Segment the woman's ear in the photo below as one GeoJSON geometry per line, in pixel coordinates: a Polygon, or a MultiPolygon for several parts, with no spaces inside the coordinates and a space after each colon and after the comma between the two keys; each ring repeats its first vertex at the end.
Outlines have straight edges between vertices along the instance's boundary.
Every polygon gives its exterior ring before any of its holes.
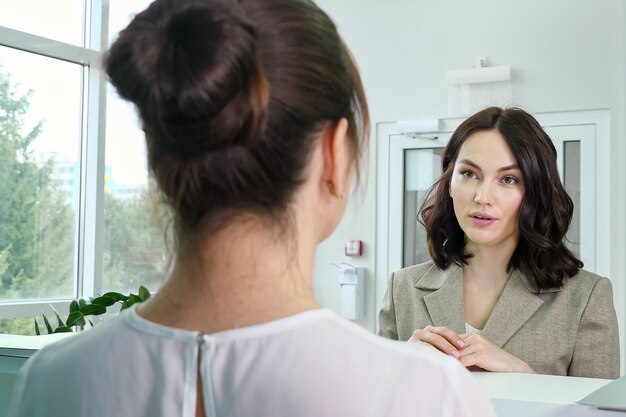
{"type": "Polygon", "coordinates": [[[352,163],[347,135],[348,129],[348,122],[346,118],[342,118],[335,123],[328,124],[324,131],[322,140],[324,165],[323,170],[323,178],[329,191],[334,197],[343,198],[348,191],[352,163]]]}

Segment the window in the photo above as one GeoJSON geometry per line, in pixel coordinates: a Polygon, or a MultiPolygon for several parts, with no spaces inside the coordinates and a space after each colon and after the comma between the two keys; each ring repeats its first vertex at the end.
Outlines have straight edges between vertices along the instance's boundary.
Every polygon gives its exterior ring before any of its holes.
{"type": "Polygon", "coordinates": [[[100,69],[101,45],[105,48],[136,12],[146,7],[149,1],[66,0],[47,3],[31,0],[19,2],[0,0],[0,117],[0,222],[0,333],[32,334],[32,318],[44,311],[52,313],[51,305],[63,315],[72,299],[93,296],[111,290],[130,292],[143,285],[154,291],[161,285],[168,263],[162,221],[155,210],[146,167],[144,138],[133,109],[108,89],[100,69]]]}
{"type": "Polygon", "coordinates": [[[77,46],[83,46],[84,26],[86,22],[84,18],[86,5],[84,0],[61,0],[46,2],[38,0],[0,0],[0,26],[6,27],[77,46]]]}
{"type": "Polygon", "coordinates": [[[65,164],[76,164],[80,146],[80,90],[82,69],[79,65],[0,46],[0,71],[4,119],[0,119],[1,161],[0,187],[4,202],[0,211],[0,249],[5,260],[2,289],[0,295],[3,300],[16,300],[49,299],[74,296],[73,278],[75,261],[75,242],[77,194],[65,195],[68,187],[72,187],[57,169],[65,164]],[[57,105],[60,100],[64,106],[57,105]]]}
{"type": "MultiPolygon", "coordinates": [[[[128,102],[121,100],[112,89],[108,91],[106,110],[107,115],[105,164],[107,171],[107,182],[104,203],[105,220],[104,229],[104,250],[102,291],[135,292],[139,285],[143,285],[153,291],[160,286],[166,271],[168,258],[165,248],[164,232],[165,220],[159,216],[150,193],[145,154],[145,140],[134,109],[128,102]]],[[[112,1],[109,10],[109,42],[113,41],[121,29],[125,27],[136,12],[144,9],[152,1],[148,0],[112,1]]]]}

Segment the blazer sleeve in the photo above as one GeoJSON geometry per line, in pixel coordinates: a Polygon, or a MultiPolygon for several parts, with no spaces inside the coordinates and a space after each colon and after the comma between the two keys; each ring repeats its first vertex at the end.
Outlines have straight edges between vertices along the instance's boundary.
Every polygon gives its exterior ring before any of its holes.
{"type": "Polygon", "coordinates": [[[394,340],[398,340],[398,335],[395,310],[393,295],[393,283],[394,273],[391,273],[389,277],[387,289],[379,315],[379,335],[394,340]]]}
{"type": "Polygon", "coordinates": [[[600,378],[607,378],[614,379],[619,377],[620,368],[619,337],[617,320],[613,302],[613,295],[611,282],[606,278],[601,278],[594,285],[581,318],[574,348],[572,360],[567,375],[600,378]]]}

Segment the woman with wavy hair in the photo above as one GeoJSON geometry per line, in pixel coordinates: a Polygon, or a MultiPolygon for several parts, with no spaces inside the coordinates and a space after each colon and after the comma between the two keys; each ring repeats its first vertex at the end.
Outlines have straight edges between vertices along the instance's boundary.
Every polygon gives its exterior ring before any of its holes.
{"type": "Polygon", "coordinates": [[[610,280],[581,269],[584,265],[566,246],[564,240],[572,219],[573,204],[559,179],[556,150],[549,137],[533,117],[521,109],[492,107],[478,112],[463,122],[451,136],[442,157],[442,174],[429,191],[421,208],[419,218],[426,230],[429,251],[433,260],[392,273],[379,319],[380,334],[389,338],[426,344],[456,358],[467,368],[491,371],[535,373],[605,378],[616,378],[619,374],[619,350],[618,331],[610,280]]]}
{"type": "Polygon", "coordinates": [[[334,231],[344,212],[353,177],[358,177],[359,161],[368,140],[368,109],[357,68],[331,19],[310,0],[156,0],[122,31],[106,56],[106,72],[120,95],[136,106],[146,135],[149,169],[174,216],[178,241],[172,271],[162,288],[150,300],[74,337],[42,349],[24,365],[13,396],[13,416],[126,416],[131,417],[280,416],[494,416],[492,407],[472,377],[457,361],[425,348],[385,340],[319,306],[313,291],[313,269],[316,246],[334,231]]]}

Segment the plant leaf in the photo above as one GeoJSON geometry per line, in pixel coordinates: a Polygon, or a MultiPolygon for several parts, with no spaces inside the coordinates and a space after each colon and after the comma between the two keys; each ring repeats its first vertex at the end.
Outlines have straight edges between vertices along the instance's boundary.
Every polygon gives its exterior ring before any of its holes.
{"type": "Polygon", "coordinates": [[[52,334],[53,332],[53,330],[45,314],[43,312],[42,314],[44,321],[44,323],[48,332],[48,334],[52,334]]]}
{"type": "Polygon", "coordinates": [[[123,302],[122,307],[120,311],[121,311],[128,308],[137,303],[144,301],[136,294],[131,293],[126,301],[123,302]]]}
{"type": "Polygon", "coordinates": [[[83,306],[82,306],[80,310],[80,311],[84,316],[93,315],[98,315],[106,313],[106,307],[102,305],[96,304],[87,304],[83,306]]]}
{"type": "Polygon", "coordinates": [[[57,319],[57,327],[65,326],[64,325],[64,323],[60,316],[60,315],[56,309],[51,305],[50,306],[50,307],[53,311],[57,319]]]}
{"type": "Polygon", "coordinates": [[[78,300],[79,307],[81,307],[81,308],[86,305],[87,305],[86,301],[82,298],[78,300]]]}
{"type": "Polygon", "coordinates": [[[60,326],[53,332],[56,333],[71,333],[72,331],[72,329],[68,327],[64,326],[60,326]]]}
{"type": "Polygon", "coordinates": [[[55,311],[55,315],[57,319],[57,324],[58,322],[57,327],[65,326],[64,325],[63,321],[60,316],[57,312],[56,313],[55,311]]]}
{"type": "Polygon", "coordinates": [[[76,300],[73,300],[70,304],[69,308],[69,312],[71,313],[79,310],[81,308],[76,300]]]}
{"type": "Polygon", "coordinates": [[[118,292],[108,292],[104,294],[103,293],[102,297],[109,297],[115,299],[115,301],[122,301],[126,299],[127,297],[124,295],[118,292]]]}
{"type": "Polygon", "coordinates": [[[139,289],[139,298],[143,301],[147,300],[151,295],[150,291],[145,287],[142,284],[139,289]]]}
{"type": "Polygon", "coordinates": [[[103,296],[97,297],[92,300],[92,304],[96,304],[105,306],[106,307],[113,305],[117,301],[114,298],[104,295],[103,296]]]}
{"type": "Polygon", "coordinates": [[[80,311],[77,311],[70,313],[67,319],[66,326],[66,327],[79,326],[84,326],[86,322],[83,313],[80,311]]]}
{"type": "Polygon", "coordinates": [[[34,318],[35,332],[36,335],[41,335],[37,320],[38,319],[34,318]]]}

